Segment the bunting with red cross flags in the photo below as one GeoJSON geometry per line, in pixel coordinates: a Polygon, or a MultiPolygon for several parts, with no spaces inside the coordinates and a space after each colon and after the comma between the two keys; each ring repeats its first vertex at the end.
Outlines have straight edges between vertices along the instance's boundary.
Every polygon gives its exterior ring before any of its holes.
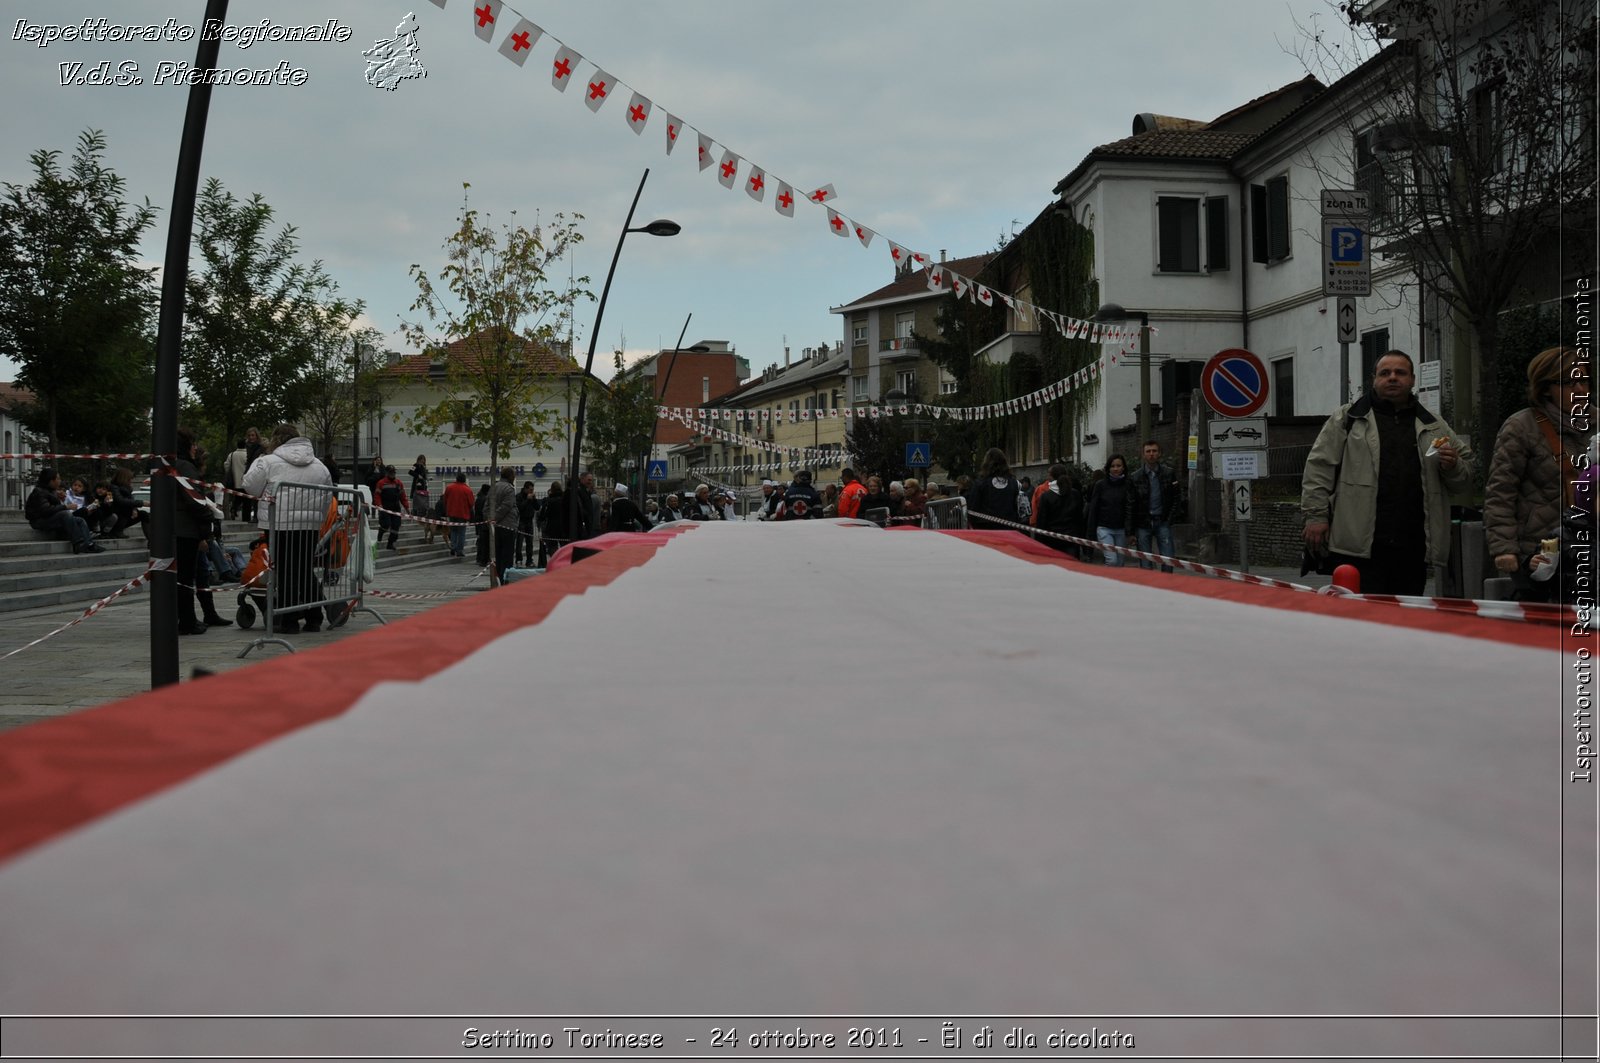
{"type": "Polygon", "coordinates": [[[910,253],[907,249],[889,240],[889,247],[891,258],[897,267],[908,264],[910,257],[910,253]]]}
{"type": "Polygon", "coordinates": [[[637,135],[641,135],[647,123],[652,107],[651,101],[634,91],[627,112],[627,119],[629,126],[637,135]]]}
{"type": "Polygon", "coordinates": [[[966,279],[952,271],[950,274],[953,291],[958,300],[964,299],[968,291],[969,283],[966,279]]]}
{"type": "Polygon", "coordinates": [[[766,177],[763,170],[752,165],[745,185],[747,193],[754,201],[759,202],[763,201],[766,185],[766,177]]]}
{"type": "Polygon", "coordinates": [[[994,304],[993,293],[986,287],[981,285],[977,285],[975,291],[977,301],[983,305],[992,307],[994,304]]]}
{"type": "Polygon", "coordinates": [[[726,149],[718,166],[718,182],[730,190],[734,185],[738,169],[739,157],[730,149],[726,149]]]}
{"type": "Polygon", "coordinates": [[[668,112],[665,135],[666,155],[671,154],[680,136],[683,127],[681,119],[668,112]]]}
{"type": "Polygon", "coordinates": [[[927,270],[928,278],[928,286],[931,291],[941,291],[945,290],[944,280],[945,272],[943,268],[939,266],[933,266],[927,270]]]}
{"type": "Polygon", "coordinates": [[[587,84],[586,104],[592,112],[597,112],[606,101],[614,86],[614,79],[610,75],[597,68],[587,84]]]}
{"type": "Polygon", "coordinates": [[[520,67],[524,65],[534,46],[542,34],[542,30],[526,18],[521,18],[511,32],[503,41],[498,50],[500,54],[514,62],[520,67]]]}
{"type": "Polygon", "coordinates": [[[826,208],[830,228],[837,236],[844,237],[850,234],[850,223],[839,214],[831,208],[826,208]]]}
{"type": "Polygon", "coordinates": [[[557,89],[564,92],[572,80],[572,75],[578,63],[583,58],[577,51],[563,44],[559,47],[552,64],[552,85],[557,89]]]}
{"type": "Polygon", "coordinates": [[[778,187],[778,192],[775,198],[775,209],[780,215],[792,218],[794,214],[794,204],[795,200],[793,188],[787,183],[780,181],[778,187]]]}
{"type": "Polygon", "coordinates": [[[829,183],[813,191],[808,198],[812,201],[819,204],[824,204],[832,200],[836,194],[835,189],[833,184],[829,183]]]}
{"type": "Polygon", "coordinates": [[[863,247],[870,247],[871,242],[874,235],[874,231],[856,222],[853,231],[863,247]]]}
{"type": "Polygon", "coordinates": [[[496,23],[502,7],[502,0],[477,0],[473,7],[474,27],[477,37],[486,42],[491,41],[497,27],[496,23]]]}
{"type": "Polygon", "coordinates": [[[698,133],[699,151],[698,161],[701,172],[715,164],[711,151],[713,142],[711,138],[703,133],[698,133]]]}

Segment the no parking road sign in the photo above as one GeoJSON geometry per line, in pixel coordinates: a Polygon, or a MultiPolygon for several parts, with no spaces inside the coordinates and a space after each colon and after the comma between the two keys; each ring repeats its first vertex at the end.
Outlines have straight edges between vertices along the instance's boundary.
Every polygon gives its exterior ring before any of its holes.
{"type": "Polygon", "coordinates": [[[1200,380],[1202,392],[1210,408],[1220,415],[1228,417],[1247,417],[1262,408],[1268,396],[1268,378],[1266,368],[1256,355],[1241,347],[1222,350],[1210,359],[1202,369],[1200,380]]]}

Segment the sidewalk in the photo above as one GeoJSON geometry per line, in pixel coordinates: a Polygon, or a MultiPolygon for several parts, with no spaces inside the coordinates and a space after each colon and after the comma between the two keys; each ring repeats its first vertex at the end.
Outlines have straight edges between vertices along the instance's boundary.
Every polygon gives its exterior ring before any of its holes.
{"type": "MultiPolygon", "coordinates": [[[[0,731],[150,690],[150,596],[145,587],[121,597],[81,623],[0,663],[0,731]]],[[[444,594],[448,596],[415,600],[368,596],[363,604],[391,622],[488,588],[488,578],[469,560],[383,568],[368,590],[405,594],[444,594]]],[[[187,680],[197,667],[219,674],[288,653],[281,645],[269,644],[256,648],[242,660],[237,655],[254,639],[266,636],[259,614],[249,630],[234,625],[179,639],[180,678],[187,680]]],[[[81,615],[86,603],[6,614],[0,655],[25,645],[81,615]]],[[[337,629],[324,625],[320,634],[288,637],[298,648],[324,645],[378,626],[379,619],[360,611],[337,629]]],[[[236,592],[219,592],[216,597],[217,612],[230,620],[236,617],[236,592]]]]}

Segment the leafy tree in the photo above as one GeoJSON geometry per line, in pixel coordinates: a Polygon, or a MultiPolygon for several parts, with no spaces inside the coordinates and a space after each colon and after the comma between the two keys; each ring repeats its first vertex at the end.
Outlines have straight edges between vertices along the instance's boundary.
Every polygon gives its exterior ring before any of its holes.
{"type": "Polygon", "coordinates": [[[651,381],[641,373],[624,373],[622,353],[618,351],[614,356],[615,373],[609,387],[600,393],[587,415],[585,453],[593,470],[618,482],[625,482],[628,465],[650,451],[656,423],[656,398],[651,381]]]}
{"type": "Polygon", "coordinates": [[[1474,350],[1478,389],[1476,417],[1452,410],[1458,423],[1475,422],[1477,452],[1487,456],[1505,413],[1519,405],[1516,392],[1501,394],[1502,314],[1509,308],[1557,293],[1529,293],[1530,266],[1556,266],[1552,276],[1592,271],[1595,180],[1595,18],[1593,5],[1570,0],[1389,0],[1368,17],[1357,4],[1339,3],[1339,16],[1354,23],[1354,41],[1303,26],[1301,58],[1309,69],[1336,78],[1354,70],[1368,55],[1388,50],[1365,68],[1368,93],[1352,93],[1343,117],[1353,138],[1355,186],[1369,191],[1375,206],[1369,230],[1374,247],[1388,245],[1411,257],[1422,291],[1445,304],[1474,350]]]}
{"type": "Polygon", "coordinates": [[[51,451],[59,451],[62,439],[116,448],[148,435],[147,412],[153,390],[153,344],[148,330],[155,301],[151,270],[137,266],[137,244],[155,217],[149,202],[130,208],[123,196],[124,179],[102,164],[106,141],[98,130],[81,133],[69,168],[63,172],[58,151],[39,150],[29,157],[36,177],[28,186],[7,183],[0,204],[0,346],[20,363],[18,382],[37,397],[23,422],[46,436],[51,451]]]}
{"type": "Polygon", "coordinates": [[[458,229],[444,243],[447,263],[438,273],[438,283],[417,263],[409,268],[420,293],[410,309],[423,313],[425,321],[403,323],[402,332],[417,349],[435,351],[456,344],[440,382],[429,381],[439,401],[418,406],[407,422],[408,430],[453,447],[489,445],[492,470],[518,446],[546,447],[558,432],[558,417],[542,407],[551,385],[545,354],[560,348],[578,298],[589,297],[587,277],[575,278],[561,291],[550,286],[549,273],[582,237],[576,226],[582,215],[556,214],[551,222],[529,229],[516,223],[490,227],[464,196],[458,229]]]}
{"type": "Polygon", "coordinates": [[[250,423],[271,424],[293,414],[294,394],[311,362],[324,307],[335,305],[336,287],[317,260],[308,264],[297,261],[299,242],[293,225],[271,233],[275,212],[258,193],[241,203],[213,177],[203,188],[196,203],[196,240],[204,266],[188,278],[184,380],[230,446],[250,423]]]}
{"type": "Polygon", "coordinates": [[[312,310],[307,337],[309,360],[289,399],[293,415],[305,435],[325,454],[332,452],[337,442],[349,439],[358,424],[357,400],[365,408],[368,400],[377,397],[376,371],[381,334],[374,328],[357,328],[355,323],[364,305],[337,300],[312,310]]]}

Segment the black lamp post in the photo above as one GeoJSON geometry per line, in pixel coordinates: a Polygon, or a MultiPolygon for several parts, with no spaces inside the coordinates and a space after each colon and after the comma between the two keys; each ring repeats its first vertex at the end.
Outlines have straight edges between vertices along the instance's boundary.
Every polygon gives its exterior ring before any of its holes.
{"type": "MultiPolygon", "coordinates": [[[[581,469],[581,450],[587,399],[587,382],[591,375],[598,337],[609,292],[625,239],[629,233],[643,232],[653,236],[674,236],[682,230],[679,224],[669,220],[659,219],[637,228],[631,227],[632,218],[649,172],[648,167],[644,172],[624,223],[603,288],[590,338],[583,376],[580,385],[580,395],[571,450],[570,472],[575,485],[581,469]]],[[[568,533],[570,542],[576,537],[578,499],[576,490],[570,490],[569,495],[568,533]]]]}
{"type": "Polygon", "coordinates": [[[1137,318],[1140,322],[1140,403],[1138,411],[1139,446],[1150,438],[1150,415],[1151,393],[1150,366],[1149,315],[1144,311],[1130,311],[1115,303],[1108,303],[1101,306],[1094,315],[1094,320],[1099,323],[1121,322],[1137,318]]]}

